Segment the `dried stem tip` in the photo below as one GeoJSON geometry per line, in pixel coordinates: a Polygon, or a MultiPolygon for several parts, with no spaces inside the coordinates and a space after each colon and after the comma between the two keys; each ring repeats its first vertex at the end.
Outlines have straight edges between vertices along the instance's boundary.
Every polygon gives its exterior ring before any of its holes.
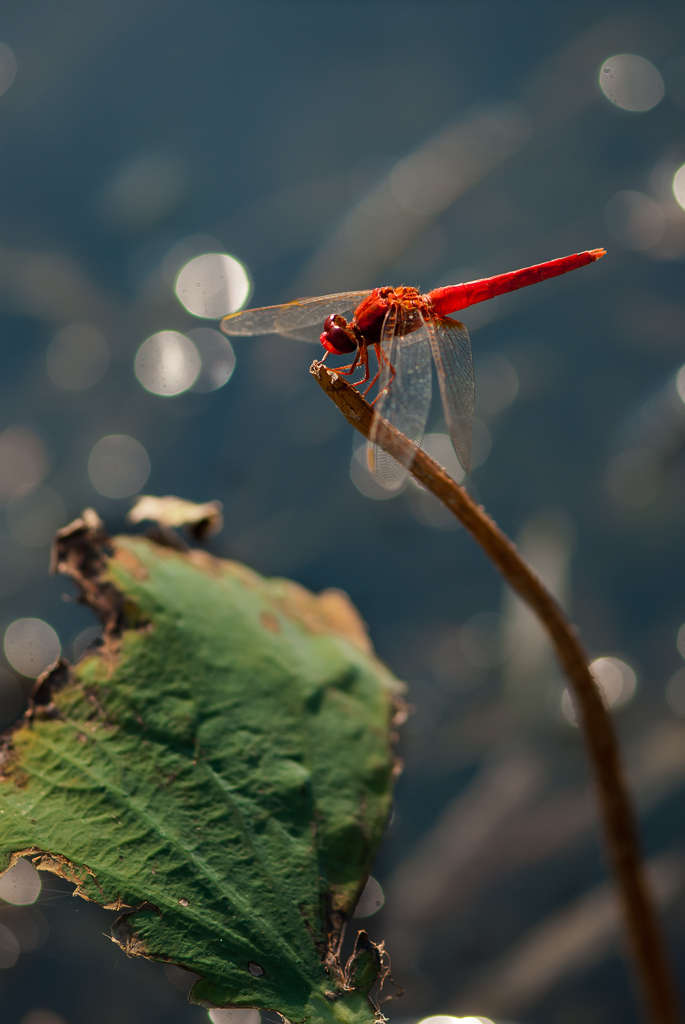
{"type": "MultiPolygon", "coordinates": [[[[654,903],[645,878],[636,820],[629,796],[615,732],[592,674],[576,628],[569,622],[559,604],[493,520],[434,460],[383,419],[374,434],[374,442],[404,465],[410,465],[413,477],[446,505],[473,536],[508,583],[531,608],[550,637],[574,695],[582,731],[593,771],[604,827],[606,845],[620,895],[628,940],[652,1024],[677,1024],[679,1017],[677,996],[654,903]]],[[[368,439],[374,417],[373,409],[345,379],[316,361],[309,370],[350,424],[368,439]]],[[[604,251],[597,250],[597,259],[604,251]]]]}

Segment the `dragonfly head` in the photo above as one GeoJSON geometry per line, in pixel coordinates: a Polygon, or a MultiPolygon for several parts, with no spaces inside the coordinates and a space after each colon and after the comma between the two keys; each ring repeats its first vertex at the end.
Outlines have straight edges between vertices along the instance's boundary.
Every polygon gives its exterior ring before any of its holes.
{"type": "Polygon", "coordinates": [[[355,351],[357,347],[357,341],[351,327],[342,315],[332,314],[325,319],[324,330],[320,338],[321,343],[326,350],[336,355],[341,355],[355,351]]]}

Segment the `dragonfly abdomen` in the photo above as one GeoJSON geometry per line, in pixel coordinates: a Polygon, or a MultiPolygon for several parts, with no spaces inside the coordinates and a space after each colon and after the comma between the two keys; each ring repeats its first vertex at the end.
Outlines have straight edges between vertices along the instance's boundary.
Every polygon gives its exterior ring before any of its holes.
{"type": "Polygon", "coordinates": [[[595,261],[605,254],[605,249],[594,249],[512,272],[462,284],[438,288],[429,293],[426,298],[432,305],[438,315],[447,315],[477,303],[565,273],[595,261]]]}

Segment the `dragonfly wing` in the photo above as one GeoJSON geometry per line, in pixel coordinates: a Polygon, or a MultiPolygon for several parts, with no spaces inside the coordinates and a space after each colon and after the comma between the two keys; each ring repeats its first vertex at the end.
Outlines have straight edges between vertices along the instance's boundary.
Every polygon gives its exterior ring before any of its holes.
{"type": "Polygon", "coordinates": [[[463,469],[467,472],[471,469],[471,439],[475,394],[475,382],[470,340],[465,324],[449,318],[429,319],[426,323],[437,374],[445,418],[454,448],[463,469]]]}
{"type": "Polygon", "coordinates": [[[318,341],[324,320],[332,313],[344,313],[354,308],[371,292],[367,291],[338,293],[314,298],[304,298],[280,305],[246,310],[231,314],[223,319],[221,325],[223,331],[230,336],[245,336],[278,333],[306,341],[318,341]],[[306,333],[304,329],[321,325],[321,329],[306,333]]]}
{"type": "Polygon", "coordinates": [[[317,324],[323,325],[324,320],[331,314],[343,314],[355,309],[360,303],[365,298],[370,294],[370,290],[338,293],[311,299],[301,299],[281,307],[283,311],[277,321],[277,330],[281,333],[288,332],[289,334],[301,328],[317,324]]]}
{"type": "Polygon", "coordinates": [[[432,371],[430,339],[426,323],[420,311],[415,309],[404,309],[398,306],[388,312],[384,324],[381,341],[381,368],[378,397],[374,406],[375,415],[370,435],[369,460],[370,466],[380,484],[388,489],[397,489],[407,476],[412,459],[402,465],[374,443],[381,417],[386,420],[409,438],[418,450],[422,441],[430,408],[432,371]]]}

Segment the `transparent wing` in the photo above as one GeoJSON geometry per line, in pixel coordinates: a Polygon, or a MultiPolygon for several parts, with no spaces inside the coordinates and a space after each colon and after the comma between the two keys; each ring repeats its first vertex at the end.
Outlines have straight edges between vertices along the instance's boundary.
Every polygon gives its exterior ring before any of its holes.
{"type": "Polygon", "coordinates": [[[387,489],[397,489],[407,476],[412,459],[405,465],[398,462],[374,443],[380,417],[385,419],[409,438],[419,449],[424,434],[430,407],[432,374],[430,338],[425,320],[419,310],[394,307],[387,314],[381,337],[381,372],[379,380],[379,395],[374,407],[375,414],[370,436],[369,465],[380,484],[387,489]]]}
{"type": "Polygon", "coordinates": [[[470,340],[465,324],[449,318],[429,318],[426,322],[438,379],[444,414],[453,445],[462,467],[467,473],[471,467],[471,439],[475,394],[475,382],[470,340]]]}
{"type": "Polygon", "coordinates": [[[357,306],[371,291],[366,290],[357,292],[346,292],[311,298],[300,299],[281,305],[246,310],[231,314],[223,319],[221,325],[222,329],[227,335],[244,336],[278,333],[308,341],[317,341],[321,331],[308,333],[302,329],[316,325],[322,325],[327,316],[333,313],[343,314],[357,306]]]}

